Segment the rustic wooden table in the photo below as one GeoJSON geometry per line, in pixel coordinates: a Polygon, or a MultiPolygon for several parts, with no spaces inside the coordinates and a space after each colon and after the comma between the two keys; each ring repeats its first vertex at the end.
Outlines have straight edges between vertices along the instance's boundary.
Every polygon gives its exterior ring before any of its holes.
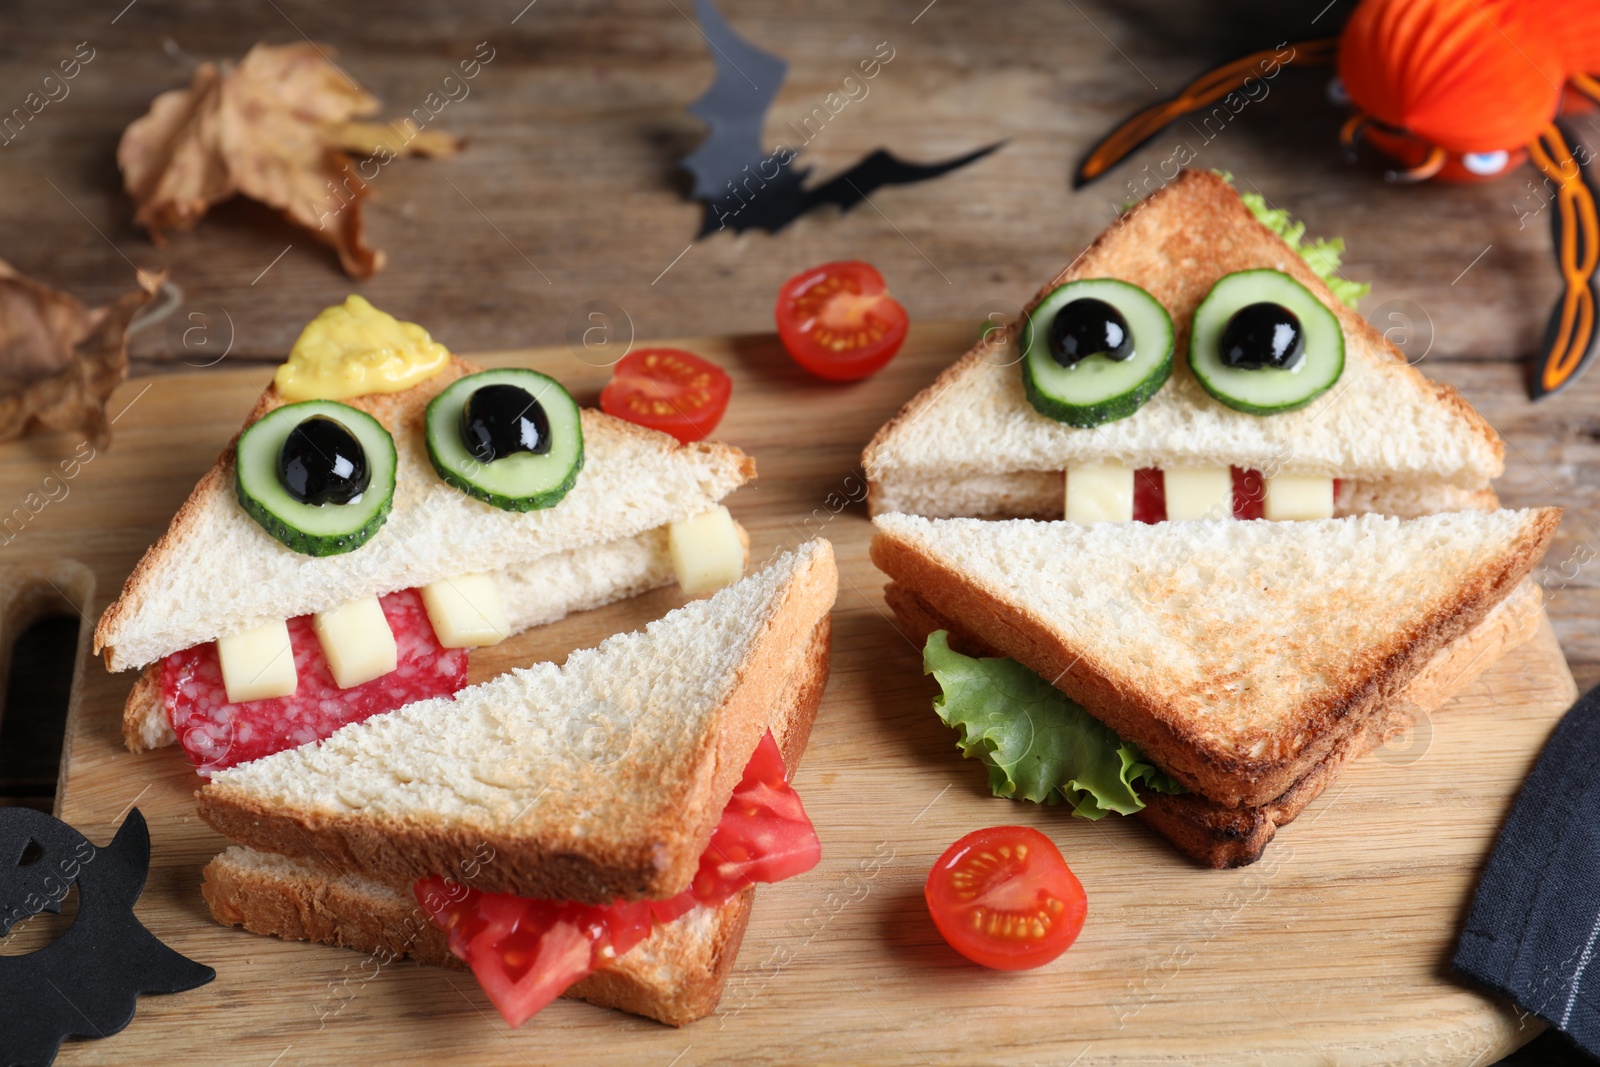
{"type": "MultiPolygon", "coordinates": [[[[88,46],[94,54],[69,89],[0,143],[0,256],[24,272],[99,304],[130,287],[133,266],[167,268],[185,294],[179,313],[135,341],[135,373],[282,357],[309,316],[353,290],[428,329],[459,352],[571,342],[598,301],[610,305],[614,328],[641,338],[770,330],[773,292],[797,268],[834,258],[871,259],[916,319],[971,318],[1020,302],[1101,229],[1121,200],[1144,191],[1180,145],[1307,221],[1311,232],[1347,238],[1346,275],[1374,283],[1362,311],[1400,338],[1431,374],[1459,386],[1510,442],[1501,495],[1508,504],[1559,503],[1570,509],[1544,575],[1551,618],[1581,688],[1600,682],[1600,487],[1600,372],[1538,408],[1522,400],[1521,359],[1535,347],[1556,285],[1542,191],[1528,169],[1479,186],[1387,186],[1375,161],[1344,165],[1335,142],[1340,113],[1324,101],[1326,72],[1285,72],[1221,130],[1181,127],[1160,137],[1097,186],[1074,193],[1067,178],[1075,159],[1110,122],[1246,48],[1332,32],[1350,2],[1173,4],[1149,0],[891,0],[818,0],[801,6],[722,0],[723,12],[743,35],[790,60],[790,74],[769,115],[768,137],[798,144],[791,129],[884,41],[894,54],[877,79],[807,143],[801,160],[823,178],[882,145],[910,159],[935,159],[1003,139],[1004,148],[967,169],[932,183],[884,190],[848,214],[825,208],[778,235],[722,233],[694,243],[701,216],[676,159],[699,143],[704,127],[682,109],[707,86],[713,70],[687,0],[486,0],[335,5],[285,0],[238,6],[192,0],[109,0],[91,5],[8,0],[0,40],[0,114],[11,114],[57,62],[88,46]],[[380,172],[368,210],[370,240],[389,254],[389,269],[367,283],[351,283],[328,251],[257,204],[230,202],[161,249],[136,228],[113,161],[119,133],[159,92],[185,84],[196,61],[241,56],[254,41],[331,44],[343,66],[398,116],[418,107],[454,65],[488,43],[493,59],[436,123],[470,142],[454,160],[394,162],[380,172]]],[[[52,755],[0,753],[0,803],[48,789],[52,755]]]]}

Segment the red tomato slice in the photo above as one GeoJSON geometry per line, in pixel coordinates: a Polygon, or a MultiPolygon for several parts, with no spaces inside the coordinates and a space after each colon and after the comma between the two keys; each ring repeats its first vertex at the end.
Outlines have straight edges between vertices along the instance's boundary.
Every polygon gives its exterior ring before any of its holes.
{"type": "Polygon", "coordinates": [[[629,951],[649,934],[653,923],[648,902],[623,903],[602,907],[528,899],[505,894],[486,893],[437,877],[418,880],[413,893],[435,924],[446,931],[451,953],[468,963],[486,994],[510,1025],[516,1028],[607,959],[629,951]]]}
{"type": "Polygon", "coordinates": [[[469,964],[484,991],[511,1026],[516,1027],[602,964],[629,951],[650,934],[654,922],[670,922],[702,903],[718,906],[754,882],[775,882],[809,870],[820,860],[820,844],[796,793],[788,783],[781,753],[770,730],[758,745],[715,830],[692,885],[678,896],[665,901],[619,902],[605,907],[548,901],[481,891],[437,877],[417,881],[413,893],[436,925],[447,932],[450,952],[469,964]]]}
{"type": "Polygon", "coordinates": [[[925,895],[932,918],[945,940],[960,954],[983,966],[1007,970],[1031,969],[1050,962],[1069,948],[1081,931],[1086,915],[1086,895],[1055,845],[1036,829],[1018,826],[1000,826],[975,831],[958,840],[937,860],[925,884],[925,895]]]}
{"type": "Polygon", "coordinates": [[[788,784],[785,763],[770,730],[758,745],[705,850],[691,888],[696,900],[719,904],[755,882],[778,882],[810,870],[821,860],[820,842],[795,790],[788,784]]]}
{"type": "Polygon", "coordinates": [[[860,380],[878,371],[899,351],[907,333],[908,319],[904,306],[888,295],[882,275],[869,264],[859,261],[831,262],[791,277],[779,291],[775,312],[780,339],[791,356],[810,372],[829,380],[848,381],[860,380]]]}
{"type": "Polygon", "coordinates": [[[1136,469],[1135,476],[1133,511],[1133,521],[1151,524],[1161,522],[1167,518],[1163,471],[1155,468],[1136,469]]]}
{"type": "Polygon", "coordinates": [[[1231,468],[1233,483],[1233,516],[1240,520],[1259,519],[1264,517],[1265,482],[1262,473],[1257,470],[1240,468],[1236,466],[1231,468]]]}
{"type": "Polygon", "coordinates": [[[632,351],[616,364],[612,378],[600,393],[600,406],[607,414],[671,434],[684,444],[704,439],[720,421],[728,404],[732,387],[731,379],[720,367],[692,353],[673,348],[648,348],[632,351]]]}

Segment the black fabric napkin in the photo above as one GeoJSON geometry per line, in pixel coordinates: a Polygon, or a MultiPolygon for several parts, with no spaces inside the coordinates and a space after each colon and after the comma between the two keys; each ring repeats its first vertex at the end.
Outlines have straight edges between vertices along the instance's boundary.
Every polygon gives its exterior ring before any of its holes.
{"type": "Polygon", "coordinates": [[[1524,785],[1478,887],[1453,963],[1454,969],[1509,998],[1564,1032],[1591,1055],[1600,1056],[1600,687],[1587,693],[1561,720],[1524,785]]]}

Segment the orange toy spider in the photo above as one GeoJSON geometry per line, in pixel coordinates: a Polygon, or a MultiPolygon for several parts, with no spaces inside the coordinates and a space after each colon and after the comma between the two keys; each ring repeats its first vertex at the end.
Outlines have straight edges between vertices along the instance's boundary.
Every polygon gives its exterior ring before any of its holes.
{"type": "Polygon", "coordinates": [[[1484,180],[1503,175],[1530,158],[1553,190],[1552,234],[1563,287],[1529,377],[1530,395],[1537,400],[1572,383],[1600,351],[1600,221],[1593,153],[1574,147],[1564,115],[1600,100],[1600,16],[1597,0],[1361,0],[1339,37],[1304,41],[1244,57],[1192,81],[1176,97],[1140,111],[1097,144],[1079,165],[1074,182],[1079,186],[1095,179],[1178,118],[1219,103],[1270,64],[1309,66],[1334,62],[1353,113],[1341,130],[1341,140],[1351,152],[1363,140],[1401,163],[1390,180],[1484,180]]]}

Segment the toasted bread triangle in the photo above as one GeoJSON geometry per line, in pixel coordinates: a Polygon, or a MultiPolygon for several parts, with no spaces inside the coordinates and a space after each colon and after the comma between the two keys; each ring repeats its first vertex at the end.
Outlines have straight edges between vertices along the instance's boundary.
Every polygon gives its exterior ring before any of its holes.
{"type": "Polygon", "coordinates": [[[1004,650],[1078,701],[1193,791],[1226,807],[1265,804],[1281,794],[1396,696],[1439,650],[1473,627],[1520,582],[1543,553],[1559,520],[1559,509],[1450,513],[1405,520],[1375,516],[1291,523],[1221,521],[1079,525],[1065,522],[938,520],[895,514],[879,516],[871,556],[880,569],[991,648],[1004,650]]]}
{"type": "MultiPolygon", "coordinates": [[[[456,356],[444,372],[401,393],[355,398],[348,403],[373,415],[394,434],[399,461],[393,509],[384,527],[364,546],[346,554],[320,558],[301,555],[280,544],[244,513],[234,494],[234,439],[130,576],[119,599],[106,608],[95,632],[95,651],[104,650],[109,669],[143,666],[171,653],[274,620],[326,610],[360,597],[381,595],[462,574],[499,571],[574,550],[632,538],[670,522],[700,513],[754,475],[754,462],[736,448],[706,441],[683,446],[669,436],[587,409],[582,414],[586,461],[575,488],[555,508],[516,514],[473,500],[439,480],[427,456],[421,424],[427,403],[448,384],[481,368],[456,356]]],[[[270,386],[244,426],[287,402],[270,386]]]]}
{"type": "MultiPolygon", "coordinates": [[[[1504,653],[1532,637],[1543,621],[1540,586],[1526,579],[1471,629],[1439,650],[1393,699],[1368,718],[1364,727],[1344,736],[1321,761],[1266,805],[1223,806],[1194,792],[1169,794],[1147,791],[1140,793],[1145,806],[1137,815],[1198,863],[1213,868],[1245,866],[1258,860],[1278,829],[1290,823],[1340,775],[1346,766],[1387,740],[1410,729],[1418,717],[1430,713],[1464,690],[1504,653]]],[[[939,617],[921,598],[897,583],[890,583],[883,592],[904,636],[920,645],[933,630],[947,630],[952,648],[967,655],[996,656],[1005,654],[968,634],[960,622],[939,617]]]]}
{"type": "MultiPolygon", "coordinates": [[[[410,955],[425,963],[457,968],[466,966],[448,950],[445,935],[419,913],[410,883],[391,887],[354,872],[342,872],[311,861],[297,860],[234,846],[212,860],[204,870],[203,894],[218,922],[241,925],[253,932],[340,945],[388,957],[410,955]]],[[[755,891],[752,887],[716,909],[702,906],[675,921],[657,926],[647,940],[562,994],[680,1025],[711,1013],[720,997],[748,921],[755,891]]],[[[806,653],[789,678],[768,723],[792,774],[803,754],[829,672],[830,620],[824,615],[806,641],[806,653]]],[[[477,862],[455,873],[470,885],[477,862]]]]}
{"type": "Polygon", "coordinates": [[[563,666],[542,663],[463,690],[455,698],[424,701],[345,727],[321,743],[283,752],[216,774],[198,796],[201,817],[234,841],[266,851],[313,859],[396,885],[446,871],[488,846],[497,858],[485,864],[475,884],[488,891],[599,904],[622,899],[667,898],[685,889],[733,789],[811,643],[807,639],[834,603],[838,578],[830,544],[819,539],[783,556],[763,571],[634,632],[572,654],[563,666]]]}
{"type": "Polygon", "coordinates": [[[1495,506],[1487,486],[1503,470],[1503,443],[1492,427],[1453,389],[1425,378],[1373,327],[1334,296],[1297,253],[1257,220],[1226,181],[1208,172],[1186,171],[1105,230],[1093,244],[1042,289],[1034,302],[1067,281],[1108,276],[1142,286],[1167,308],[1177,331],[1173,376],[1148,403],[1129,417],[1084,430],[1055,421],[1033,410],[1022,389],[1016,329],[992,334],[938,377],[877,432],[863,454],[873,512],[903,511],[933,516],[1060,517],[1060,472],[1075,464],[1114,462],[1137,468],[1234,467],[1338,477],[1389,505],[1370,509],[1415,514],[1455,506],[1495,506]],[[1188,329],[1196,308],[1220,276],[1257,267],[1291,274],[1337,315],[1346,340],[1346,369],[1332,389],[1299,411],[1263,417],[1231,410],[1205,393],[1187,367],[1188,329]]]}

